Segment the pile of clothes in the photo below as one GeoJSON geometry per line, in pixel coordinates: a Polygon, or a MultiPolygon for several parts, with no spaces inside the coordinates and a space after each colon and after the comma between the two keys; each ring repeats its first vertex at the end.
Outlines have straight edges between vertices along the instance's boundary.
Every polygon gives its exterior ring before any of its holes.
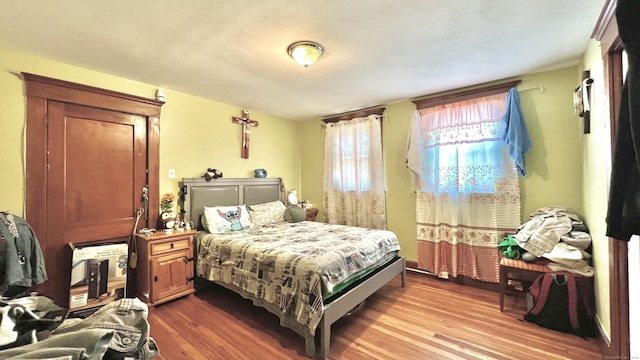
{"type": "Polygon", "coordinates": [[[591,264],[591,250],[592,240],[587,227],[578,215],[571,209],[556,206],[539,208],[531,214],[529,220],[517,228],[516,233],[505,238],[498,246],[503,256],[531,262],[543,258],[550,260],[547,265],[554,271],[567,271],[589,277],[593,276],[593,268],[591,264]]]}
{"type": "Polygon", "coordinates": [[[160,354],[154,339],[149,336],[149,325],[147,321],[148,306],[137,298],[123,298],[105,305],[87,318],[66,318],[68,310],[58,306],[49,298],[42,296],[27,296],[12,299],[0,298],[0,360],[9,359],[67,359],[72,360],[91,359],[100,359],[121,360],[125,359],[148,360],[160,354]]]}

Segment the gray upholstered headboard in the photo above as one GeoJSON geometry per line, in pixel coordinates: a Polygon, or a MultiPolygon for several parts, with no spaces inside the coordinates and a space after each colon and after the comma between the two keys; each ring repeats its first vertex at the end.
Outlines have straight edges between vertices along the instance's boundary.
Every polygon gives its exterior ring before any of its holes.
{"type": "Polygon", "coordinates": [[[204,206],[228,206],[245,204],[250,205],[278,200],[282,200],[282,196],[284,190],[281,178],[218,178],[207,181],[203,178],[183,178],[180,183],[181,191],[180,201],[181,205],[181,215],[185,220],[193,222],[196,229],[201,229],[200,219],[204,211],[204,206]]]}

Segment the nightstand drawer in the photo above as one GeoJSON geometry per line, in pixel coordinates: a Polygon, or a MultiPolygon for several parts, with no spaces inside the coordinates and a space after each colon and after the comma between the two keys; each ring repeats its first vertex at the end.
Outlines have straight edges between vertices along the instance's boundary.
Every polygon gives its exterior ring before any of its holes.
{"type": "Polygon", "coordinates": [[[154,255],[180,250],[189,249],[190,247],[190,236],[189,238],[178,239],[171,241],[159,243],[155,243],[151,244],[151,254],[154,255]]]}

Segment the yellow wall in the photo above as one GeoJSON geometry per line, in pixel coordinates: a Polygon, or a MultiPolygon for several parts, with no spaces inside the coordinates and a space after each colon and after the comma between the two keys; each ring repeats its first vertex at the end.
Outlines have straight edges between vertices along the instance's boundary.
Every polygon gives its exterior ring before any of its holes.
{"type": "MultiPolygon", "coordinates": [[[[260,121],[259,127],[252,129],[250,159],[241,159],[241,127],[231,122],[231,117],[241,115],[241,108],[204,99],[164,88],[166,103],[162,108],[160,154],[160,194],[167,192],[177,193],[179,179],[183,177],[201,177],[209,166],[222,170],[225,177],[253,177],[254,168],[266,168],[269,177],[282,177],[287,187],[300,187],[300,124],[292,121],[249,110],[252,118],[260,121]],[[168,168],[176,169],[176,179],[168,179],[168,168]]],[[[26,72],[146,97],[153,97],[157,86],[134,81],[0,48],[0,167],[3,171],[0,180],[0,209],[20,215],[24,215],[24,193],[25,189],[24,162],[24,133],[26,114],[26,102],[24,86],[20,73],[26,72]]]]}
{"type": "Polygon", "coordinates": [[[528,219],[528,214],[543,206],[557,205],[569,207],[584,217],[581,174],[583,165],[580,144],[583,137],[583,125],[580,117],[574,114],[572,93],[577,82],[575,76],[576,68],[572,67],[565,69],[537,74],[523,77],[523,82],[519,88],[542,85],[545,91],[532,90],[521,92],[522,108],[533,143],[533,147],[526,157],[528,173],[522,184],[522,212],[523,220],[528,219]]]}
{"type": "Polygon", "coordinates": [[[583,137],[582,148],[582,153],[584,165],[583,174],[583,193],[585,214],[593,241],[593,249],[595,274],[596,306],[598,319],[607,334],[610,334],[610,295],[608,238],[605,234],[606,230],[606,216],[611,168],[611,154],[610,127],[608,98],[604,88],[604,67],[599,42],[591,40],[584,54],[576,76],[576,82],[580,79],[583,70],[590,70],[590,75],[594,80],[591,90],[591,133],[583,137]]]}
{"type": "MultiPolygon", "coordinates": [[[[530,213],[541,207],[558,205],[573,208],[578,214],[583,214],[582,187],[582,156],[581,152],[582,124],[577,116],[573,115],[572,89],[575,85],[577,68],[571,67],[559,70],[523,76],[519,88],[543,86],[544,92],[534,90],[522,91],[520,95],[523,113],[533,142],[533,147],[526,157],[528,176],[522,180],[522,218],[524,222],[530,213]]],[[[417,260],[415,208],[415,197],[409,174],[404,164],[406,142],[411,114],[416,108],[410,100],[384,106],[386,118],[383,122],[383,140],[387,194],[388,228],[398,234],[402,248],[402,254],[410,260],[417,260]]],[[[302,186],[306,193],[305,197],[321,207],[322,191],[323,134],[320,130],[320,119],[303,124],[302,140],[307,145],[302,157],[302,186]]]]}
{"type": "Polygon", "coordinates": [[[241,116],[241,108],[212,101],[165,89],[166,104],[162,106],[161,127],[161,190],[177,192],[177,182],[168,179],[168,168],[175,168],[177,178],[188,177],[201,177],[207,168],[211,167],[223,171],[224,177],[245,178],[254,176],[254,169],[261,168],[267,169],[268,177],[281,177],[288,188],[299,187],[300,181],[300,124],[258,112],[250,111],[250,117],[259,121],[259,126],[251,129],[250,148],[250,159],[241,159],[241,126],[231,122],[232,116],[241,116]]]}

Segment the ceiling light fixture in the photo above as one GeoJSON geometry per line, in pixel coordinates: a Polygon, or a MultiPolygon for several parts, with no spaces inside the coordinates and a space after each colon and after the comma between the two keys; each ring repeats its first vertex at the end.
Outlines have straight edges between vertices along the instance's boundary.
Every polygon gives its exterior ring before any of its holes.
{"type": "Polygon", "coordinates": [[[289,46],[287,51],[290,56],[299,64],[306,68],[310,65],[316,63],[323,53],[324,49],[320,44],[310,41],[299,41],[294,43],[289,46]]]}

